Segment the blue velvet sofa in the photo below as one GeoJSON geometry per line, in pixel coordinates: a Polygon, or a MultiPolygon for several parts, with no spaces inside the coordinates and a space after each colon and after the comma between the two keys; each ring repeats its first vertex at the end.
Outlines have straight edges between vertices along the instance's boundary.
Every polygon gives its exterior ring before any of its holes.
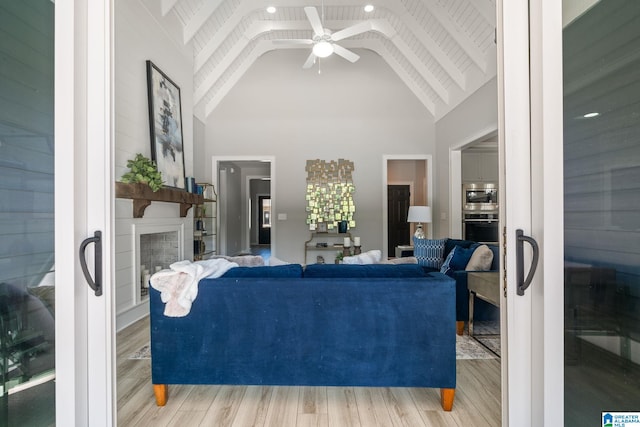
{"type": "Polygon", "coordinates": [[[304,272],[299,264],[275,267],[240,267],[232,269],[222,278],[200,280],[197,299],[186,317],[167,317],[158,290],[150,289],[152,380],[158,406],[166,403],[169,384],[215,384],[398,387],[421,387],[440,388],[443,408],[451,411],[456,388],[455,323],[455,281],[440,273],[426,273],[418,265],[309,265],[304,272]]]}
{"type": "MultiPolygon", "coordinates": [[[[469,306],[468,273],[471,272],[463,269],[454,269],[446,274],[456,280],[456,330],[458,335],[462,335],[464,329],[464,325],[469,319],[469,306]]],[[[474,320],[494,320],[499,318],[499,309],[484,300],[476,299],[474,306],[474,320]]],[[[445,238],[444,251],[442,255],[442,260],[446,259],[450,252],[457,246],[467,249],[481,245],[477,242],[468,240],[445,238]]],[[[489,271],[498,271],[500,264],[500,255],[498,245],[486,244],[493,253],[493,259],[489,271]]],[[[440,271],[438,269],[427,267],[423,267],[426,272],[440,271]]]]}

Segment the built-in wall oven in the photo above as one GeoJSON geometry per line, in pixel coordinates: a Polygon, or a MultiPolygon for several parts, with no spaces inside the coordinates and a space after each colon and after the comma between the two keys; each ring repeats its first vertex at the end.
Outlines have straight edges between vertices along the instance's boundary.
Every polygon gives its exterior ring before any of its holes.
{"type": "Polygon", "coordinates": [[[463,233],[464,239],[484,243],[492,243],[497,244],[499,240],[499,221],[497,212],[495,213],[463,213],[463,233]]]}
{"type": "Polygon", "coordinates": [[[499,240],[498,196],[498,189],[497,184],[491,183],[465,183],[463,187],[463,235],[466,240],[488,243],[497,243],[499,240]]]}

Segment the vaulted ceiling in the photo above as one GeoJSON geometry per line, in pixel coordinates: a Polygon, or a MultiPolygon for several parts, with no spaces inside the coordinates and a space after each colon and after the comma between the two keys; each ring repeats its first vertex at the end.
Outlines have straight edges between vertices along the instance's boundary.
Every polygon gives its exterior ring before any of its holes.
{"type": "MultiPolygon", "coordinates": [[[[496,74],[495,15],[495,0],[387,0],[370,3],[376,6],[372,12],[364,12],[366,0],[320,0],[160,0],[160,12],[165,18],[172,13],[181,27],[183,44],[190,46],[194,56],[194,113],[203,119],[213,111],[234,85],[260,56],[272,50],[297,48],[311,50],[309,45],[290,46],[273,43],[279,39],[309,39],[314,36],[303,7],[312,6],[324,11],[324,27],[336,31],[364,21],[369,21],[371,30],[340,41],[340,45],[355,52],[366,49],[376,52],[416,96],[437,121],[496,74]],[[266,6],[275,6],[275,13],[267,13],[266,6]]],[[[300,73],[313,73],[312,69],[303,70],[301,62],[300,73]]]]}

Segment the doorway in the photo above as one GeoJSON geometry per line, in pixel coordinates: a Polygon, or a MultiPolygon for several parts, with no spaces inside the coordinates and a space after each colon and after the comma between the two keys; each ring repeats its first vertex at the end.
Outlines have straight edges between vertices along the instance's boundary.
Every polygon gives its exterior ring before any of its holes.
{"type": "Polygon", "coordinates": [[[396,247],[403,245],[410,245],[411,243],[409,223],[407,221],[407,217],[411,196],[411,185],[387,185],[388,203],[388,245],[387,249],[390,256],[394,256],[396,247]]]}
{"type": "Polygon", "coordinates": [[[262,195],[258,197],[258,245],[270,245],[271,241],[271,217],[272,213],[271,208],[271,197],[267,195],[262,195]]]}
{"type": "Polygon", "coordinates": [[[276,203],[274,190],[275,184],[275,159],[271,157],[261,157],[225,156],[213,158],[212,179],[214,184],[219,191],[218,198],[218,232],[220,255],[226,255],[230,256],[254,253],[255,245],[263,245],[261,255],[267,260],[274,250],[276,225],[272,216],[276,203]],[[262,206],[263,200],[268,209],[263,212],[262,206]]]}
{"type": "MultiPolygon", "coordinates": [[[[411,244],[411,237],[415,229],[415,225],[406,222],[409,205],[432,206],[433,180],[432,159],[430,155],[385,155],[383,159],[383,178],[384,182],[383,191],[383,258],[395,256],[395,248],[400,245],[411,244]]],[[[432,237],[432,231],[431,224],[423,224],[426,237],[432,237]]]]}

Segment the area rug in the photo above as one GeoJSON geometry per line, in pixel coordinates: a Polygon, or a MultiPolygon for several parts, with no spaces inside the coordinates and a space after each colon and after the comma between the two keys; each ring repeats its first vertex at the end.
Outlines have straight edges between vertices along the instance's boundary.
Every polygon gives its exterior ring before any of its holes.
{"type": "Polygon", "coordinates": [[[474,338],[482,345],[492,352],[499,358],[501,354],[500,349],[501,339],[499,335],[474,335],[474,338]]]}
{"type": "Polygon", "coordinates": [[[466,335],[461,335],[463,336],[456,335],[456,358],[460,360],[469,359],[494,359],[498,357],[487,349],[475,339],[466,335]]]}
{"type": "Polygon", "coordinates": [[[150,345],[148,344],[142,347],[138,350],[129,356],[128,359],[138,360],[145,359],[149,359],[151,358],[150,345]]]}

